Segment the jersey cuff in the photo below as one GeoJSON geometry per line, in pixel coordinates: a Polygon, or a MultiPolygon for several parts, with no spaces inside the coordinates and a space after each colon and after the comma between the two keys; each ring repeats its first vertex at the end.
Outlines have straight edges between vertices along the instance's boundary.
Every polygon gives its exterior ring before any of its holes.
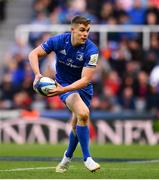
{"type": "Polygon", "coordinates": [[[41,45],[42,49],[48,54],[50,53],[48,52],[47,51],[44,47],[42,43],[41,45]]]}
{"type": "Polygon", "coordinates": [[[97,66],[95,65],[88,65],[86,66],[83,67],[95,68],[97,66]]]}

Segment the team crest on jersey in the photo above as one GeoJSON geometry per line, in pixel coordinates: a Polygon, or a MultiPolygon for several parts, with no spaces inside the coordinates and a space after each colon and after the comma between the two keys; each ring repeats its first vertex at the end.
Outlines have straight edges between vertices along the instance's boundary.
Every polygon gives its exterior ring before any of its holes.
{"type": "Polygon", "coordinates": [[[77,53],[76,59],[80,61],[83,61],[83,53],[79,53],[81,52],[77,53]]]}
{"type": "Polygon", "coordinates": [[[90,56],[90,59],[88,63],[90,65],[96,65],[97,63],[98,58],[98,54],[94,54],[90,56]]]}
{"type": "Polygon", "coordinates": [[[66,50],[64,49],[60,51],[61,54],[66,55],[66,50]]]}

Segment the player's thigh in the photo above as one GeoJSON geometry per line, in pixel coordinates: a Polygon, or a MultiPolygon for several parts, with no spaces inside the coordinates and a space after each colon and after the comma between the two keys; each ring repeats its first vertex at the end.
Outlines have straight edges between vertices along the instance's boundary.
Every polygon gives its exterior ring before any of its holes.
{"type": "Polygon", "coordinates": [[[77,118],[79,117],[77,116],[89,116],[89,110],[88,108],[78,93],[73,93],[69,95],[66,100],[66,104],[69,109],[74,113],[77,118]]]}

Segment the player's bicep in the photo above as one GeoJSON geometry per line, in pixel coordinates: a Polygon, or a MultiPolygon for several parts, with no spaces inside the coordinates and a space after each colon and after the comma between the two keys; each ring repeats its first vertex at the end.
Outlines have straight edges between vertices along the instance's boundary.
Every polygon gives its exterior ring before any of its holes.
{"type": "Polygon", "coordinates": [[[89,68],[91,67],[84,67],[82,71],[82,79],[84,77],[88,80],[86,81],[91,81],[94,73],[95,73],[95,69],[97,68],[93,67],[89,68]]]}

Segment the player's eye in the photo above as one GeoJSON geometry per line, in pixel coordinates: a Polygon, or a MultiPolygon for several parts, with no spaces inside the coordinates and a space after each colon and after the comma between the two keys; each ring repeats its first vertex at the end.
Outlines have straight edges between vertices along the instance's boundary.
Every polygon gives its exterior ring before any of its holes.
{"type": "Polygon", "coordinates": [[[84,32],[86,30],[84,29],[80,29],[81,32],[84,32]]]}

